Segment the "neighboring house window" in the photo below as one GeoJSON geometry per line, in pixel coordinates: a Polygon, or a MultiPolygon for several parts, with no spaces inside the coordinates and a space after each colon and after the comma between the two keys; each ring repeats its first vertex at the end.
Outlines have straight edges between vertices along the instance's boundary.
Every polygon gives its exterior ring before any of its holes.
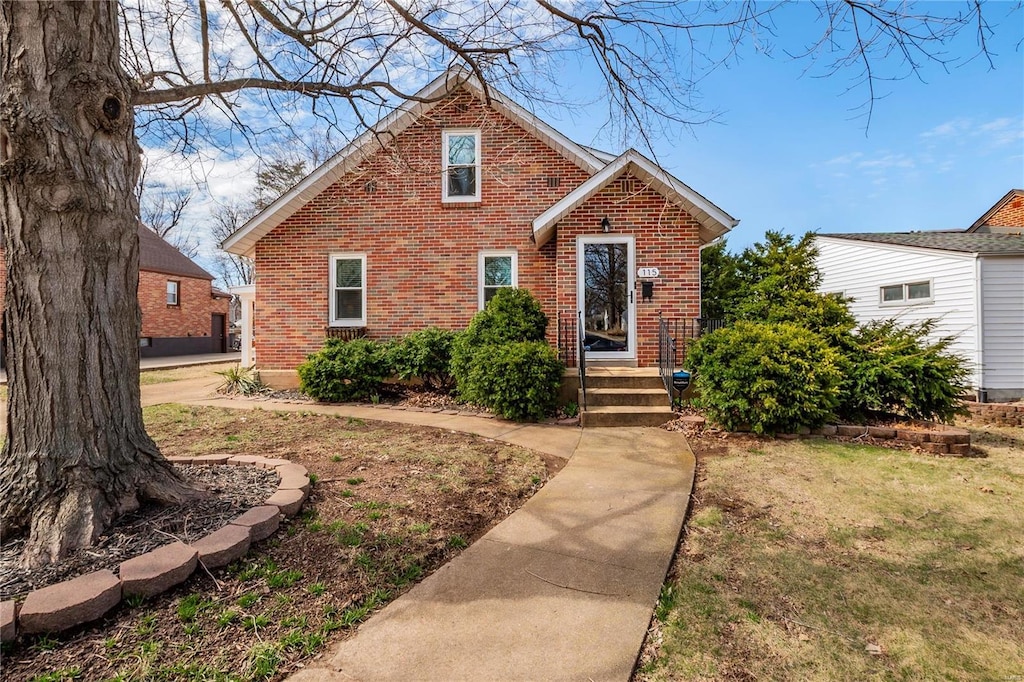
{"type": "Polygon", "coordinates": [[[471,202],[480,200],[480,132],[473,130],[452,130],[443,132],[443,150],[442,165],[443,171],[442,189],[443,202],[471,202]]]}
{"type": "Polygon", "coordinates": [[[479,254],[479,305],[482,310],[498,290],[505,287],[517,287],[517,253],[513,251],[484,251],[479,254]]]}
{"type": "Polygon", "coordinates": [[[168,306],[178,306],[180,302],[179,292],[180,290],[180,282],[176,281],[167,281],[167,288],[166,290],[167,294],[166,301],[168,306]]]}
{"type": "Polygon", "coordinates": [[[340,326],[365,326],[366,322],[366,260],[364,255],[336,254],[331,256],[331,266],[330,285],[331,291],[330,314],[330,324],[340,326]]]}
{"type": "Polygon", "coordinates": [[[932,302],[931,281],[923,281],[910,283],[889,285],[880,287],[880,300],[881,306],[926,303],[932,302]]]}

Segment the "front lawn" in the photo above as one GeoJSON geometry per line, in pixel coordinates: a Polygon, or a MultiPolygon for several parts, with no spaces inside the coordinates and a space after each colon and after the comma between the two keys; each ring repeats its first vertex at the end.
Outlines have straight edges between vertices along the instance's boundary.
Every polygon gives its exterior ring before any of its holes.
{"type": "Polygon", "coordinates": [[[683,544],[659,604],[648,645],[637,674],[638,680],[937,680],[1011,680],[1024,676],[1024,429],[989,429],[974,436],[989,457],[976,459],[942,458],[882,448],[823,441],[694,440],[699,463],[696,497],[683,544]]]}

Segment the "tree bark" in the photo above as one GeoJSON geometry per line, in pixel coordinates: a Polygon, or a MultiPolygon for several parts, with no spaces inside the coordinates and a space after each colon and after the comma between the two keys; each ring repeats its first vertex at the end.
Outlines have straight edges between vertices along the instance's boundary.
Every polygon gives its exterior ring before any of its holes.
{"type": "Polygon", "coordinates": [[[138,204],[133,190],[141,167],[131,102],[132,86],[119,64],[119,37],[116,2],[27,2],[4,0],[0,14],[2,85],[0,92],[0,194],[6,262],[5,348],[8,379],[7,437],[0,455],[0,534],[30,533],[21,561],[28,566],[48,563],[94,541],[113,519],[147,501],[175,503],[200,493],[184,484],[144,430],[140,401],[138,334],[141,318],[137,298],[138,268],[138,204]]]}

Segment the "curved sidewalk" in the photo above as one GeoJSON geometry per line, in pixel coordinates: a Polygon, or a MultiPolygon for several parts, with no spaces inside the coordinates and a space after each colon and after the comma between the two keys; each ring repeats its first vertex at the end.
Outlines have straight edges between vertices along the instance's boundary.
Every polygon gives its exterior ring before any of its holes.
{"type": "Polygon", "coordinates": [[[355,407],[226,400],[188,400],[189,403],[242,408],[301,410],[451,428],[518,444],[570,459],[564,468],[524,505],[469,548],[362,624],[354,636],[337,644],[288,680],[295,681],[373,680],[629,680],[681,532],[694,479],[695,459],[683,435],[655,428],[580,429],[540,425],[518,425],[491,419],[355,407]]]}

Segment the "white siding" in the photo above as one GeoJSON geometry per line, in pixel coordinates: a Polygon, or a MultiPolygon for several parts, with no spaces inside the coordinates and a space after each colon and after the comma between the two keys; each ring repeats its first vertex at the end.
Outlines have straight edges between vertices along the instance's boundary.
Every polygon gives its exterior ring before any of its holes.
{"type": "Polygon", "coordinates": [[[1024,397],[1024,257],[1013,257],[982,257],[981,262],[982,293],[983,361],[981,387],[993,392],[992,400],[1024,397]]]}
{"type": "Polygon", "coordinates": [[[895,318],[903,323],[917,322],[930,318],[938,319],[935,334],[939,336],[957,336],[953,349],[975,369],[972,384],[980,387],[980,373],[976,369],[981,360],[978,346],[975,257],[969,254],[958,254],[841,239],[830,239],[820,234],[816,240],[819,251],[817,263],[822,276],[820,291],[840,293],[854,299],[849,308],[859,322],[895,318]],[[932,282],[932,302],[926,304],[887,306],[880,305],[880,286],[926,281],[932,282]]]}

